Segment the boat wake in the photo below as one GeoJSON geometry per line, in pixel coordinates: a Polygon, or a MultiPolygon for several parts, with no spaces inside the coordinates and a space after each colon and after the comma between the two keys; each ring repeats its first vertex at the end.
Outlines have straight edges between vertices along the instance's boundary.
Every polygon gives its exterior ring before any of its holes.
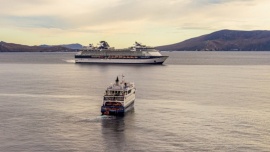
{"type": "Polygon", "coordinates": [[[90,118],[83,119],[77,122],[81,122],[92,123],[99,122],[103,120],[112,120],[116,119],[116,116],[107,115],[103,115],[99,116],[90,118]]]}
{"type": "Polygon", "coordinates": [[[75,60],[62,60],[68,63],[75,63],[75,60]]]}

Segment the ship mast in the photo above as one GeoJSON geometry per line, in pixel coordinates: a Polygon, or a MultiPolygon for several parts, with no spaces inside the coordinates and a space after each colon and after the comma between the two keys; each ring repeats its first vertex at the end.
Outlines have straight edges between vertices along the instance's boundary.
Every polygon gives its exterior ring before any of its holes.
{"type": "Polygon", "coordinates": [[[116,81],[115,79],[116,85],[119,85],[119,80],[117,75],[116,81]]]}

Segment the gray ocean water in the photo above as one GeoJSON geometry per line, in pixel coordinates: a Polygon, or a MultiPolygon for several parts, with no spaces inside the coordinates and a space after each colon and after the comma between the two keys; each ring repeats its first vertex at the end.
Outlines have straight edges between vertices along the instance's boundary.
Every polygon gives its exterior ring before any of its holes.
{"type": "Polygon", "coordinates": [[[163,52],[164,55],[169,55],[168,60],[162,65],[86,65],[74,64],[73,53],[0,53],[0,152],[25,151],[29,152],[44,151],[62,152],[85,151],[106,151],[110,152],[127,151],[188,151],[266,151],[270,151],[270,52],[163,52]],[[116,76],[124,74],[126,80],[135,82],[137,90],[136,95],[135,108],[123,117],[105,116],[100,116],[100,108],[102,101],[102,97],[106,87],[115,80],[116,76]]]}

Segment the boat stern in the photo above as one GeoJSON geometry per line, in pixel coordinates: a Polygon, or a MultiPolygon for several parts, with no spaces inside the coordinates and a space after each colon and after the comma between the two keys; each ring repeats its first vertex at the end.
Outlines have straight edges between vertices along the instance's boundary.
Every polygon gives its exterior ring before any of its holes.
{"type": "Polygon", "coordinates": [[[102,115],[124,115],[125,111],[125,108],[123,106],[113,107],[105,106],[101,106],[101,111],[102,115]]]}

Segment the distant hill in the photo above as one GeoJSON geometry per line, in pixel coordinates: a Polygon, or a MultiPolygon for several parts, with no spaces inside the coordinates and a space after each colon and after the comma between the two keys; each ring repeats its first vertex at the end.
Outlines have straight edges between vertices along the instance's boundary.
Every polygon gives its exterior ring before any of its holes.
{"type": "Polygon", "coordinates": [[[49,46],[45,45],[39,46],[31,46],[18,44],[12,43],[8,43],[1,41],[0,44],[0,52],[65,52],[76,51],[74,50],[66,47],[60,46],[49,46]]]}
{"type": "Polygon", "coordinates": [[[73,44],[65,44],[61,45],[61,46],[71,49],[81,49],[83,46],[81,44],[75,43],[73,44]]]}
{"type": "Polygon", "coordinates": [[[214,32],[210,34],[204,35],[186,40],[182,42],[174,44],[155,47],[159,50],[164,51],[170,51],[174,50],[179,51],[196,51],[194,50],[201,51],[270,51],[270,31],[263,30],[249,31],[224,30],[214,32]]]}
{"type": "Polygon", "coordinates": [[[83,46],[82,45],[78,43],[73,43],[75,44],[69,44],[55,45],[47,45],[45,44],[39,46],[43,47],[49,47],[60,46],[71,49],[81,49],[83,46]]]}

